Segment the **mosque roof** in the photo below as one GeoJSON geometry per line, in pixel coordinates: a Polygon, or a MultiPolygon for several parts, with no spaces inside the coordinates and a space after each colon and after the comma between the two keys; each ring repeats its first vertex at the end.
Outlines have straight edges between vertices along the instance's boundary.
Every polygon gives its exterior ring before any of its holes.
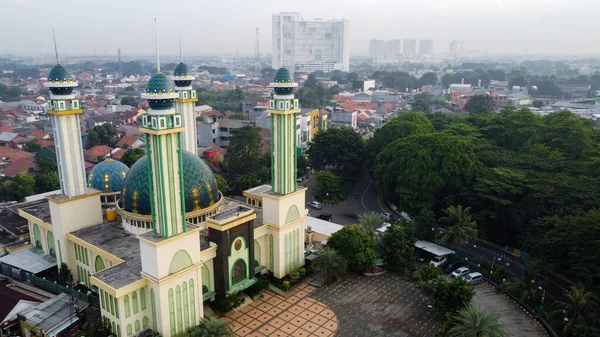
{"type": "Polygon", "coordinates": [[[98,164],[91,170],[88,179],[88,185],[102,192],[107,193],[120,192],[123,188],[126,175],[129,169],[126,165],[119,161],[109,158],[98,164]]]}
{"type": "Polygon", "coordinates": [[[73,78],[65,68],[58,64],[52,68],[49,73],[48,77],[48,81],[52,81],[61,82],[61,81],[68,82],[73,81],[73,78]]]}
{"type": "Polygon", "coordinates": [[[182,62],[180,62],[176,67],[174,70],[173,75],[176,76],[184,76],[191,75],[189,67],[184,63],[182,62]]]}
{"type": "MultiPolygon", "coordinates": [[[[198,211],[211,206],[219,200],[219,194],[215,178],[209,166],[200,158],[191,152],[183,151],[183,160],[184,190],[185,208],[186,212],[198,211]]],[[[151,215],[151,200],[150,181],[151,177],[148,171],[148,167],[147,156],[143,156],[130,168],[126,176],[121,195],[122,208],[128,212],[146,215],[151,215]]]]}
{"type": "Polygon", "coordinates": [[[145,92],[142,94],[142,98],[147,99],[152,110],[164,110],[171,109],[173,105],[173,99],[179,96],[171,86],[169,78],[160,72],[153,75],[148,82],[145,92]]]}
{"type": "Polygon", "coordinates": [[[279,68],[276,73],[274,77],[273,82],[271,85],[274,89],[276,95],[289,95],[293,94],[293,90],[297,87],[297,83],[295,83],[292,75],[287,68],[279,68]]]}
{"type": "Polygon", "coordinates": [[[276,73],[273,81],[276,83],[290,83],[294,82],[292,75],[287,68],[279,68],[276,73]]]}
{"type": "Polygon", "coordinates": [[[155,73],[150,79],[147,84],[146,93],[151,94],[165,94],[170,93],[173,91],[170,85],[168,77],[162,73],[155,73]]]}

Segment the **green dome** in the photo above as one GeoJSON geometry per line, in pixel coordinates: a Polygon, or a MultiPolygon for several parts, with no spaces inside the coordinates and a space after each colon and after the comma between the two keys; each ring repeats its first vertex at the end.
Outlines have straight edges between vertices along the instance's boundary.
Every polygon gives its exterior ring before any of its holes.
{"type": "Polygon", "coordinates": [[[123,188],[126,175],[129,169],[124,163],[111,159],[105,159],[104,161],[96,165],[90,172],[88,178],[88,185],[93,188],[105,193],[120,192],[123,188]]]}
{"type": "Polygon", "coordinates": [[[58,64],[52,68],[49,73],[48,77],[48,81],[55,82],[68,82],[73,81],[73,78],[65,68],[58,64]]]}
{"type": "Polygon", "coordinates": [[[70,95],[72,92],[72,87],[76,86],[76,82],[65,68],[58,64],[49,71],[48,77],[48,81],[45,86],[50,88],[50,91],[55,95],[70,95]]]}
{"type": "Polygon", "coordinates": [[[145,93],[151,95],[159,95],[156,97],[148,98],[148,102],[151,108],[155,110],[163,110],[172,108],[173,104],[173,99],[166,96],[167,95],[175,93],[170,84],[168,77],[162,73],[157,73],[152,76],[148,82],[147,87],[145,93]],[[160,98],[160,95],[165,95],[165,98],[160,98]]]}
{"type": "MultiPolygon", "coordinates": [[[[211,206],[220,199],[215,178],[209,166],[201,159],[197,155],[183,150],[184,197],[186,213],[201,210],[211,206]]],[[[148,171],[148,165],[147,156],[143,156],[130,168],[125,179],[124,186],[121,195],[121,206],[125,211],[145,215],[151,215],[151,199],[150,183],[151,177],[148,171]]]]}
{"type": "Polygon", "coordinates": [[[188,66],[182,62],[180,62],[176,67],[174,70],[173,75],[176,76],[186,76],[191,75],[190,70],[188,66]]]}
{"type": "Polygon", "coordinates": [[[279,68],[276,73],[274,77],[274,82],[279,84],[286,83],[293,83],[294,81],[292,75],[287,68],[279,68]]]}

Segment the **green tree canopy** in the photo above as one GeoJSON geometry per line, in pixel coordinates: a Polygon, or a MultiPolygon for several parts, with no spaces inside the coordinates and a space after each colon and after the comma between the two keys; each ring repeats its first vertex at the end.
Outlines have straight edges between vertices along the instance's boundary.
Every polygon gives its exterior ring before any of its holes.
{"type": "Polygon", "coordinates": [[[329,283],[345,273],[347,268],[347,262],[342,255],[332,248],[328,246],[324,250],[320,252],[318,256],[313,262],[314,267],[318,269],[323,271],[325,275],[325,282],[329,283]]]}
{"type": "Polygon", "coordinates": [[[346,178],[352,178],[357,177],[361,174],[364,167],[364,161],[365,153],[364,144],[359,134],[349,128],[336,128],[334,127],[318,133],[310,144],[308,152],[309,159],[312,168],[318,170],[331,169],[336,175],[346,178]]]}
{"type": "Polygon", "coordinates": [[[241,128],[231,130],[231,136],[228,150],[225,156],[225,162],[227,177],[230,182],[241,182],[243,175],[245,179],[251,186],[256,186],[257,181],[261,181],[268,174],[263,164],[263,155],[260,150],[261,142],[261,138],[259,134],[260,129],[254,126],[248,125],[241,128]]]}
{"type": "Polygon", "coordinates": [[[436,85],[438,80],[438,77],[436,73],[432,72],[428,72],[424,74],[423,74],[419,80],[419,85],[423,86],[426,85],[436,85]]]}
{"type": "Polygon", "coordinates": [[[449,282],[441,276],[432,281],[429,287],[433,294],[433,305],[436,310],[441,313],[448,312],[454,313],[467,306],[471,303],[471,301],[475,294],[474,286],[461,277],[453,279],[449,282]]]}
{"type": "Polygon", "coordinates": [[[475,221],[471,219],[470,211],[470,207],[463,208],[460,204],[457,206],[451,206],[444,210],[446,216],[439,219],[438,222],[446,226],[444,235],[441,240],[442,242],[454,245],[454,244],[463,245],[467,243],[471,239],[476,238],[477,234],[477,226],[475,221]]]}
{"type": "Polygon", "coordinates": [[[388,227],[381,240],[384,251],[384,256],[387,263],[387,267],[393,270],[404,271],[413,268],[414,256],[414,242],[413,231],[410,226],[404,226],[396,224],[393,224],[388,227]]]}
{"type": "Polygon", "coordinates": [[[316,175],[316,182],[314,192],[314,197],[318,200],[322,202],[333,204],[343,201],[345,197],[342,192],[339,180],[332,172],[326,171],[317,171],[315,175],[316,175]]]}
{"type": "Polygon", "coordinates": [[[502,337],[509,336],[509,334],[499,320],[500,314],[490,312],[485,309],[471,305],[471,306],[466,307],[457,312],[453,320],[455,325],[449,331],[447,335],[449,337],[502,337]]]}
{"type": "Polygon", "coordinates": [[[472,114],[484,113],[485,114],[490,113],[494,111],[495,105],[494,99],[489,95],[486,94],[482,95],[473,95],[469,100],[465,106],[465,111],[466,111],[472,114]]]}
{"type": "Polygon", "coordinates": [[[327,246],[338,252],[348,263],[348,268],[354,270],[359,270],[367,266],[372,265],[376,257],[375,250],[375,245],[372,239],[367,234],[362,232],[359,227],[355,225],[346,226],[332,235],[327,242],[327,246]]]}
{"type": "Polygon", "coordinates": [[[139,103],[139,101],[136,97],[130,96],[124,96],[121,100],[121,105],[129,105],[135,107],[137,107],[139,103]]]}
{"type": "Polygon", "coordinates": [[[144,150],[137,148],[130,148],[132,149],[127,149],[121,158],[120,161],[129,167],[132,167],[141,157],[145,156],[145,154],[144,150]]]}

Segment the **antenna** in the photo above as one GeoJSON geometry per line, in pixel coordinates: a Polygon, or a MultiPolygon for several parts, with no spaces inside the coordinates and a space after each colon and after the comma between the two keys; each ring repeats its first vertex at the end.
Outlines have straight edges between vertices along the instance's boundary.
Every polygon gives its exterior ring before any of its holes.
{"type": "Polygon", "coordinates": [[[55,53],[57,65],[59,64],[59,60],[58,55],[56,39],[55,35],[55,31],[53,28],[53,37],[54,41],[55,53]]]}
{"type": "Polygon", "coordinates": [[[179,33],[179,47],[180,59],[180,63],[182,63],[182,53],[181,40],[181,36],[179,33]]]}
{"type": "Polygon", "coordinates": [[[257,67],[258,67],[258,72],[262,71],[261,70],[260,67],[260,58],[259,39],[259,29],[260,28],[256,27],[256,55],[255,55],[257,67]]]}
{"type": "Polygon", "coordinates": [[[156,56],[157,72],[160,72],[160,66],[159,51],[159,47],[157,29],[157,22],[155,17],[155,31],[156,49],[156,56]]]}
{"type": "Polygon", "coordinates": [[[121,57],[121,50],[122,49],[118,48],[118,69],[119,75],[120,77],[124,77],[123,74],[122,62],[121,57]]]}

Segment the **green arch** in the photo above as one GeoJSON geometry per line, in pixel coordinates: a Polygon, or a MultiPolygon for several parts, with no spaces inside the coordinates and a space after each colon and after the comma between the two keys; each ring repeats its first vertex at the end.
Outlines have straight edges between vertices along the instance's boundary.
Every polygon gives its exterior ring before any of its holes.
{"type": "Polygon", "coordinates": [[[153,326],[153,330],[157,331],[157,318],[156,307],[154,290],[152,288],[150,291],[150,296],[152,312],[153,323],[152,321],[153,326]]]}
{"type": "Polygon", "coordinates": [[[38,225],[34,223],[33,227],[34,245],[35,246],[39,248],[42,248],[41,235],[40,230],[38,225]]]}
{"type": "Polygon", "coordinates": [[[202,278],[202,285],[207,287],[210,291],[211,290],[210,277],[210,271],[206,265],[207,264],[203,264],[202,271],[201,270],[202,278]]]}
{"type": "Polygon", "coordinates": [[[143,329],[147,329],[149,326],[149,319],[145,316],[144,315],[142,322],[142,327],[143,329]]]}
{"type": "Polygon", "coordinates": [[[106,268],[103,259],[98,255],[97,254],[95,261],[95,271],[98,272],[99,272],[105,269],[106,268]]]}
{"type": "Polygon", "coordinates": [[[245,281],[248,280],[249,276],[249,266],[247,262],[242,258],[238,258],[232,265],[229,273],[230,275],[230,288],[234,288],[236,285],[240,284],[245,281]],[[245,273],[244,278],[240,280],[234,284],[233,276],[235,268],[238,263],[239,262],[243,263],[244,269],[245,269],[245,273]]]}
{"type": "Polygon", "coordinates": [[[125,318],[128,318],[130,315],[130,304],[129,297],[130,296],[126,295],[124,297],[124,302],[125,318]]]}
{"type": "Polygon", "coordinates": [[[286,217],[286,222],[284,223],[289,223],[294,221],[300,218],[300,214],[298,209],[296,205],[291,205],[289,209],[288,210],[286,217]]]}
{"type": "Polygon", "coordinates": [[[175,254],[171,261],[169,272],[169,275],[176,273],[182,270],[191,266],[192,266],[192,261],[190,255],[184,250],[180,250],[175,253],[175,254]]]}
{"type": "Polygon", "coordinates": [[[54,240],[53,232],[51,231],[47,231],[47,241],[48,255],[50,255],[54,257],[56,257],[55,245],[54,240]]]}
{"type": "Polygon", "coordinates": [[[258,263],[259,265],[263,264],[261,262],[261,248],[259,242],[256,240],[254,240],[254,258],[258,263]]]}
{"type": "Polygon", "coordinates": [[[195,295],[194,280],[190,279],[188,283],[189,283],[190,304],[191,309],[190,312],[190,317],[191,325],[194,326],[197,324],[196,317],[196,312],[195,295]]]}
{"type": "Polygon", "coordinates": [[[131,324],[128,324],[127,327],[127,336],[133,335],[132,334],[132,328],[131,324]]]}
{"type": "Polygon", "coordinates": [[[140,321],[138,320],[136,320],[134,324],[136,325],[134,325],[135,327],[135,331],[136,333],[140,331],[141,330],[140,327],[140,321]]]}

